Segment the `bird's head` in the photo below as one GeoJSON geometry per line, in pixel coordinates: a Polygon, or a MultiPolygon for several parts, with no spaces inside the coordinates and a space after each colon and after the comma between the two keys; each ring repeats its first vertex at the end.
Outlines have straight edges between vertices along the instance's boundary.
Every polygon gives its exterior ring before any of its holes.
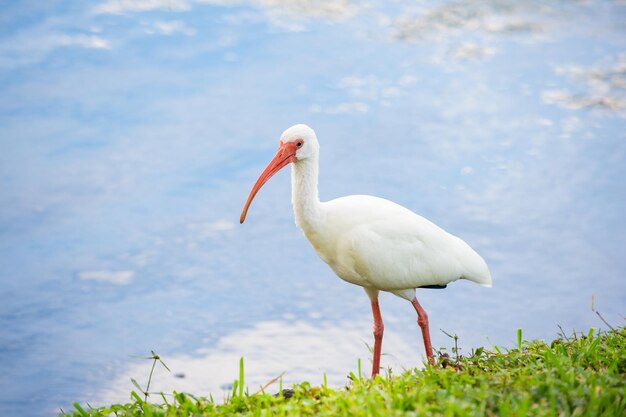
{"type": "Polygon", "coordinates": [[[277,153],[261,174],[253,187],[245,204],[240,217],[240,223],[244,222],[249,207],[256,194],[265,183],[278,171],[290,163],[296,163],[317,157],[319,150],[319,144],[315,132],[309,126],[302,124],[297,124],[284,131],[281,136],[277,153]]]}
{"type": "Polygon", "coordinates": [[[296,124],[283,132],[280,139],[279,146],[279,153],[283,147],[294,151],[295,160],[289,162],[295,162],[304,160],[318,155],[319,151],[319,144],[314,130],[305,124],[296,124]]]}

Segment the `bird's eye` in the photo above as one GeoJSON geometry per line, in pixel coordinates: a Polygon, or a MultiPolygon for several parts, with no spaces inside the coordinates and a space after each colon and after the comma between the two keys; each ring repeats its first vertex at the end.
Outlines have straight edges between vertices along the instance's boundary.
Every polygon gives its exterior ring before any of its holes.
{"type": "Polygon", "coordinates": [[[296,145],[299,149],[303,144],[303,142],[301,141],[297,141],[296,145]]]}

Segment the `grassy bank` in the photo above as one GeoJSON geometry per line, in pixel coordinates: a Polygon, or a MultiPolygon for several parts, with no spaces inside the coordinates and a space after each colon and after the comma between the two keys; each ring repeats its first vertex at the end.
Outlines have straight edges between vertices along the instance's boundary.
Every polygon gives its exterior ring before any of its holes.
{"type": "Polygon", "coordinates": [[[278,383],[267,388],[264,393],[246,394],[243,389],[243,371],[236,382],[231,398],[222,402],[181,393],[170,396],[150,395],[150,402],[159,400],[161,405],[144,402],[144,393],[131,393],[134,403],[97,408],[82,407],[76,404],[74,410],[61,416],[167,416],[336,416],[603,416],[610,417],[626,415],[626,327],[613,331],[596,334],[591,330],[585,335],[564,336],[550,343],[540,341],[524,342],[520,335],[516,349],[478,348],[466,357],[459,357],[452,351],[449,356],[441,353],[437,366],[404,372],[400,375],[389,375],[371,380],[351,374],[352,383],[344,389],[332,389],[324,386],[314,387],[304,383],[284,391],[284,395],[271,395],[268,391],[279,391],[278,383]]]}

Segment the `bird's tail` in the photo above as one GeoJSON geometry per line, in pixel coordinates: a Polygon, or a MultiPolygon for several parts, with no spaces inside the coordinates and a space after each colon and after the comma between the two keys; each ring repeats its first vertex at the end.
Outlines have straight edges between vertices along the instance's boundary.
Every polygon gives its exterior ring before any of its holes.
{"type": "Polygon", "coordinates": [[[493,284],[492,283],[492,277],[489,269],[486,263],[482,257],[475,252],[473,258],[472,256],[471,265],[465,265],[469,271],[464,274],[463,278],[467,279],[480,285],[486,287],[491,288],[493,284]]]}

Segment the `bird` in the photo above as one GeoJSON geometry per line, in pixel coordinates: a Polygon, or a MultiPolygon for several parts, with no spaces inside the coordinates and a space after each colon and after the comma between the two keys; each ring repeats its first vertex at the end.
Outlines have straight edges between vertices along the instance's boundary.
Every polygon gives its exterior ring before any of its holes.
{"type": "Polygon", "coordinates": [[[363,287],[369,297],[372,311],[374,343],[371,377],[379,375],[384,325],[379,306],[379,291],[389,292],[410,302],[417,313],[417,322],[421,330],[425,353],[429,364],[435,364],[429,329],[428,315],[416,298],[416,288],[444,288],[450,283],[459,279],[465,279],[487,287],[492,287],[491,273],[484,259],[465,242],[412,211],[387,199],[366,195],[352,195],[321,202],[318,189],[320,147],[315,131],[305,124],[297,124],[282,132],[277,153],[262,172],[253,186],[241,212],[240,223],[244,223],[250,205],[260,189],[271,177],[287,165],[291,165],[292,204],[296,223],[319,256],[343,281],[363,287]]]}

